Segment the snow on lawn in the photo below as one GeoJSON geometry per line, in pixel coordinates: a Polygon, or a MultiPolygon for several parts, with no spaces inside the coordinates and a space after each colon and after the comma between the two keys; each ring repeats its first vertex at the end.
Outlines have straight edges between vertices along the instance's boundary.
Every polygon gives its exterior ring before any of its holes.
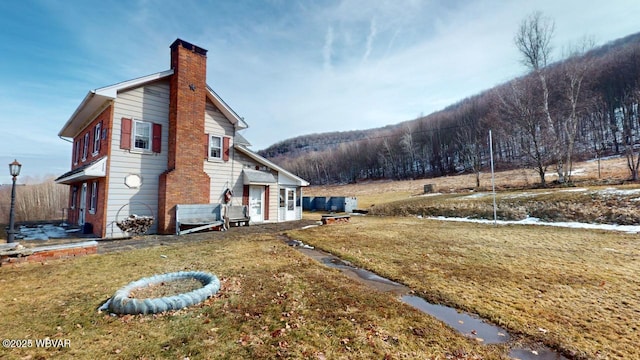
{"type": "Polygon", "coordinates": [[[538,193],[522,192],[524,193],[520,193],[506,196],[503,198],[511,199],[522,198],[526,198],[535,197],[541,195],[553,194],[551,193],[553,192],[536,192],[538,193]]]}
{"type": "Polygon", "coordinates": [[[488,193],[480,192],[481,193],[476,193],[469,195],[463,197],[463,198],[468,199],[475,199],[484,197],[489,195],[492,193],[488,193]]]}
{"type": "Polygon", "coordinates": [[[608,188],[594,192],[599,194],[606,195],[620,195],[625,196],[636,195],[640,194],[640,189],[621,189],[611,188],[608,188]]]}
{"type": "Polygon", "coordinates": [[[417,195],[417,196],[422,197],[430,197],[435,196],[442,195],[442,193],[437,192],[435,193],[429,193],[417,195]]]}
{"type": "MultiPolygon", "coordinates": [[[[585,169],[581,168],[580,169],[576,169],[570,172],[571,173],[567,176],[583,176],[587,175],[587,173],[585,169]]],[[[558,174],[556,173],[550,172],[545,175],[547,177],[558,177],[558,174]]]]}
{"type": "Polygon", "coordinates": [[[50,224],[43,224],[45,225],[29,226],[25,226],[21,225],[18,232],[23,238],[23,240],[48,240],[52,238],[64,238],[68,237],[68,233],[63,227],[50,224]]]}
{"type": "MultiPolygon", "coordinates": [[[[520,221],[497,220],[496,224],[503,225],[533,225],[550,226],[574,228],[585,229],[591,229],[615,231],[619,231],[629,233],[636,233],[640,232],[640,225],[621,225],[601,224],[597,224],[573,222],[544,222],[539,220],[538,218],[529,217],[520,221]]],[[[445,221],[470,222],[488,224],[493,224],[494,220],[482,219],[459,218],[451,217],[426,217],[430,219],[445,221]]]]}

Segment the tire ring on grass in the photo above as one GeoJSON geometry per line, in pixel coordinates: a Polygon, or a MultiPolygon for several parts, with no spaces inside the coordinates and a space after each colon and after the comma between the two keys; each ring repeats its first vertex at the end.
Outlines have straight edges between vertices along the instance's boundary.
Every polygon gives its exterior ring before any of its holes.
{"type": "Polygon", "coordinates": [[[202,302],[219,291],[220,287],[220,281],[216,276],[209,273],[192,271],[190,272],[179,272],[157,275],[141,279],[130,283],[124,287],[116,291],[114,295],[108,302],[108,310],[113,313],[120,314],[153,314],[172,310],[176,310],[202,302]],[[134,289],[156,284],[191,278],[196,279],[202,283],[203,287],[189,292],[166,297],[139,299],[130,297],[130,294],[134,289]]]}

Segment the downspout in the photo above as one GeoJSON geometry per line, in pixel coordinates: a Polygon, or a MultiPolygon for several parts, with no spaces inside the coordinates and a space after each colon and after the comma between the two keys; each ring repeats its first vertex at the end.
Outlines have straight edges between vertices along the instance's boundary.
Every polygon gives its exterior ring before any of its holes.
{"type": "Polygon", "coordinates": [[[235,193],[234,189],[236,184],[234,183],[235,169],[235,160],[236,156],[235,151],[236,153],[235,146],[235,141],[237,130],[237,126],[235,123],[233,127],[234,131],[232,139],[234,144],[230,144],[229,147],[230,154],[231,160],[231,169],[229,182],[231,189],[231,191],[235,193]],[[230,152],[233,151],[232,153],[230,152]]]}

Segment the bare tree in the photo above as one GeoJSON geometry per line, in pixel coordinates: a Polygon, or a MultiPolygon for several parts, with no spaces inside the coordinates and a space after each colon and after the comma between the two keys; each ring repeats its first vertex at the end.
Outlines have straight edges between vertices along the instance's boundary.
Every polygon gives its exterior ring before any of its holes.
{"type": "Polygon", "coordinates": [[[404,132],[400,140],[400,145],[403,150],[406,154],[408,158],[409,172],[412,177],[418,173],[417,151],[418,150],[415,144],[412,127],[408,125],[404,128],[404,132]]]}
{"type": "Polygon", "coordinates": [[[555,138],[556,142],[551,144],[556,162],[560,182],[564,181],[564,171],[563,160],[557,147],[561,140],[560,133],[556,127],[551,114],[549,103],[550,91],[546,74],[546,69],[551,57],[552,46],[551,41],[553,37],[555,26],[554,22],[550,18],[546,17],[540,12],[535,12],[523,20],[516,34],[514,41],[522,56],[522,63],[534,73],[539,79],[542,91],[542,110],[547,123],[547,128],[550,134],[555,138]]]}
{"type": "Polygon", "coordinates": [[[565,142],[562,149],[565,156],[565,162],[566,166],[564,174],[558,174],[562,177],[567,176],[569,181],[571,181],[570,174],[572,167],[572,157],[574,150],[578,126],[578,106],[583,100],[583,83],[593,63],[590,57],[584,55],[592,48],[594,43],[593,39],[585,38],[579,44],[572,49],[567,57],[563,62],[561,66],[564,81],[563,92],[565,100],[568,102],[568,113],[562,123],[562,131],[565,136],[565,142]]]}
{"type": "Polygon", "coordinates": [[[480,99],[476,97],[468,100],[468,104],[460,108],[457,115],[459,126],[456,136],[457,145],[461,161],[465,169],[470,169],[475,175],[476,188],[480,187],[480,173],[483,165],[484,155],[486,151],[486,137],[487,133],[483,128],[485,114],[480,108],[480,99]]]}
{"type": "Polygon", "coordinates": [[[518,81],[513,81],[506,87],[498,93],[499,105],[503,115],[504,127],[508,127],[511,131],[510,138],[519,145],[520,150],[524,155],[526,164],[532,165],[538,172],[542,186],[546,186],[546,172],[553,153],[548,150],[551,148],[548,134],[549,134],[547,123],[543,121],[538,111],[538,107],[534,101],[535,86],[531,78],[526,77],[518,81]]]}

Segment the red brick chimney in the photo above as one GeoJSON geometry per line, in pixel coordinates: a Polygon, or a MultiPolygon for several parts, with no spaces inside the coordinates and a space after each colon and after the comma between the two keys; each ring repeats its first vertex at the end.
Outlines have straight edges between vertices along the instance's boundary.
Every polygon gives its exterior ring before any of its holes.
{"type": "Polygon", "coordinates": [[[204,171],[203,139],[206,98],[206,50],[182,40],[178,38],[171,46],[171,68],[175,71],[170,80],[169,128],[168,170],[161,175],[159,180],[158,227],[158,233],[169,234],[175,232],[175,204],[204,204],[209,203],[210,193],[210,178],[204,171]]]}

